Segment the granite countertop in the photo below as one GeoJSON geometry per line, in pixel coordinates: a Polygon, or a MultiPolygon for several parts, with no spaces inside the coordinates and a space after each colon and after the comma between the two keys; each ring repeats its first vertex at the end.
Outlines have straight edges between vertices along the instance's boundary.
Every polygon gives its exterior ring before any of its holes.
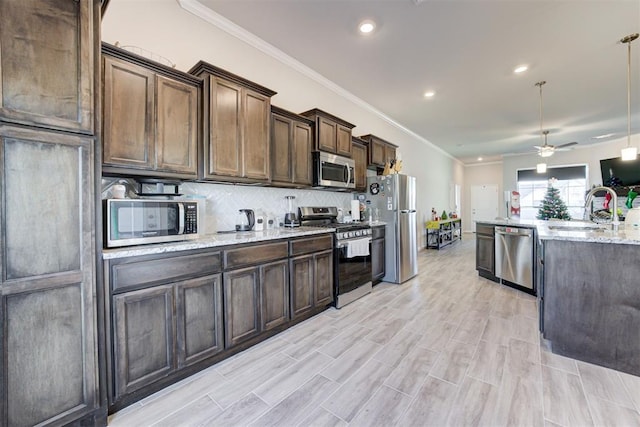
{"type": "Polygon", "coordinates": [[[476,221],[477,223],[481,223],[500,226],[514,226],[526,228],[536,228],[538,224],[545,221],[535,220],[508,219],[506,218],[497,218],[493,220],[486,220],[476,221]]]}
{"type": "Polygon", "coordinates": [[[292,228],[280,228],[271,230],[229,233],[215,234],[205,235],[198,239],[179,242],[133,246],[120,248],[108,249],[103,249],[103,259],[113,259],[134,256],[148,255],[182,251],[232,245],[237,244],[261,242],[266,241],[312,235],[323,234],[334,232],[335,228],[304,227],[292,228]]]}
{"type": "Polygon", "coordinates": [[[584,242],[640,245],[640,229],[635,229],[630,227],[626,230],[624,222],[620,224],[619,230],[615,232],[610,229],[610,225],[606,224],[601,224],[585,221],[556,221],[505,219],[496,219],[494,220],[488,220],[476,221],[479,223],[502,226],[514,226],[530,228],[536,228],[538,240],[558,240],[584,242]]]}

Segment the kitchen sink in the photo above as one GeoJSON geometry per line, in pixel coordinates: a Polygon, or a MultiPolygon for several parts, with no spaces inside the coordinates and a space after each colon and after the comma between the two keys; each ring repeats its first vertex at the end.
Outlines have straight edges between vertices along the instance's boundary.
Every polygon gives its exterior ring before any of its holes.
{"type": "Polygon", "coordinates": [[[574,225],[576,226],[568,225],[548,225],[548,229],[552,230],[563,231],[571,231],[594,232],[602,232],[606,229],[597,225],[574,225]]]}

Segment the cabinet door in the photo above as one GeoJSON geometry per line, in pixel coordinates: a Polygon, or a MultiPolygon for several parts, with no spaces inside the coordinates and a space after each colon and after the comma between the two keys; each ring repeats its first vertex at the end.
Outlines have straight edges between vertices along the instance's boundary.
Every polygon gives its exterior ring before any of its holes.
{"type": "Polygon", "coordinates": [[[330,304],[333,300],[333,279],[334,275],[333,266],[333,250],[328,250],[314,255],[314,305],[318,307],[330,304]]]}
{"type": "Polygon", "coordinates": [[[114,369],[116,398],[140,388],[168,375],[175,369],[174,348],[173,299],[173,286],[166,285],[117,295],[113,297],[114,347],[114,369]]]}
{"type": "Polygon", "coordinates": [[[220,274],[180,282],[175,284],[176,302],[177,345],[178,351],[178,367],[181,368],[216,354],[224,349],[222,316],[222,279],[220,274]]]}
{"type": "Polygon", "coordinates": [[[494,256],[495,249],[494,244],[494,236],[476,235],[476,270],[483,270],[492,274],[494,274],[495,265],[494,256]]]}
{"type": "Polygon", "coordinates": [[[225,340],[226,349],[240,343],[259,334],[261,328],[260,309],[260,273],[259,268],[255,267],[248,268],[229,272],[223,274],[224,298],[225,340]]]}
{"type": "Polygon", "coordinates": [[[156,137],[156,168],[160,170],[179,173],[196,177],[197,174],[198,88],[193,86],[161,76],[156,76],[157,86],[156,110],[157,116],[155,133],[156,137]]]}
{"type": "Polygon", "coordinates": [[[3,162],[0,174],[0,287],[3,296],[0,321],[3,338],[0,347],[0,361],[3,367],[0,395],[4,396],[5,421],[9,425],[30,425],[47,422],[64,414],[69,418],[76,418],[97,406],[97,363],[95,294],[94,197],[94,138],[0,125],[0,158],[3,162]]]}
{"type": "Polygon", "coordinates": [[[316,124],[318,128],[317,131],[317,138],[318,150],[327,151],[327,152],[336,153],[337,151],[337,124],[334,122],[329,120],[322,117],[318,117],[316,124]]]}
{"type": "Polygon", "coordinates": [[[242,91],[240,86],[215,77],[210,76],[210,93],[209,141],[205,149],[205,176],[223,175],[239,177],[242,173],[242,139],[241,135],[242,91]]]}
{"type": "Polygon", "coordinates": [[[352,132],[350,128],[337,124],[336,131],[336,151],[338,155],[342,155],[344,156],[351,157],[352,153],[352,132]]]}
{"type": "Polygon", "coordinates": [[[293,122],[293,163],[292,167],[293,171],[293,182],[297,184],[308,185],[312,185],[312,161],[313,135],[311,127],[308,124],[293,122]]]}
{"type": "Polygon", "coordinates": [[[385,163],[388,161],[394,160],[396,157],[396,148],[390,145],[386,144],[385,143],[384,152],[384,157],[385,163]]]}
{"type": "Polygon", "coordinates": [[[284,182],[288,183],[292,181],[292,170],[295,166],[292,161],[291,138],[292,135],[293,121],[273,113],[272,118],[271,149],[272,163],[272,181],[279,182],[284,182]]]}
{"type": "Polygon", "coordinates": [[[371,252],[372,258],[372,277],[374,281],[382,278],[385,274],[385,242],[384,238],[382,239],[376,239],[372,240],[371,252]]]}
{"type": "Polygon", "coordinates": [[[307,255],[294,258],[290,260],[291,288],[291,306],[292,318],[300,314],[304,313],[312,308],[314,303],[313,289],[314,287],[314,262],[313,255],[307,255]]]}
{"type": "Polygon", "coordinates": [[[155,166],[155,141],[153,121],[154,115],[154,98],[155,74],[145,68],[106,56],[104,58],[103,164],[109,166],[118,166],[152,170],[155,166]]]}
{"type": "Polygon", "coordinates": [[[371,137],[369,147],[370,156],[369,163],[372,165],[383,167],[385,163],[385,145],[383,142],[371,137]]]}
{"type": "Polygon", "coordinates": [[[353,153],[352,153],[355,164],[355,185],[356,190],[361,191],[365,191],[366,187],[366,178],[367,156],[367,151],[366,146],[356,143],[354,143],[352,149],[353,153]]]}
{"type": "Polygon", "coordinates": [[[287,322],[290,317],[289,296],[288,263],[287,259],[260,267],[261,273],[261,297],[262,319],[262,330],[265,331],[273,328],[287,322]]]}
{"type": "Polygon", "coordinates": [[[270,118],[270,97],[262,95],[256,92],[244,88],[243,93],[243,130],[242,134],[243,142],[243,176],[249,178],[260,180],[269,180],[270,176],[270,155],[269,140],[270,118]]]}
{"type": "Polygon", "coordinates": [[[93,27],[95,14],[100,12],[96,0],[78,1],[61,1],[22,0],[0,2],[0,15],[3,21],[0,30],[0,118],[7,121],[92,134],[94,127],[94,58],[98,32],[93,27]]]}

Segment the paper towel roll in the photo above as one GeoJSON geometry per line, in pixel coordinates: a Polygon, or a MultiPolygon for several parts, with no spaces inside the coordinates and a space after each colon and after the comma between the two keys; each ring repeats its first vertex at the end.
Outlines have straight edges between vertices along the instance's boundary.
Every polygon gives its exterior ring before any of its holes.
{"type": "Polygon", "coordinates": [[[360,219],[360,202],[357,200],[352,200],[351,203],[351,208],[352,220],[355,221],[359,221],[360,219]]]}

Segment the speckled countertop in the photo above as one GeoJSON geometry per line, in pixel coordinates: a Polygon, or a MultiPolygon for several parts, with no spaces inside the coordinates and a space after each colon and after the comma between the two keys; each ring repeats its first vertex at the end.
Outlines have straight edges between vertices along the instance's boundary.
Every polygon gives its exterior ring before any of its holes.
{"type": "Polygon", "coordinates": [[[619,230],[615,232],[611,230],[609,225],[605,224],[599,224],[583,221],[549,221],[535,220],[498,219],[494,220],[489,220],[477,221],[480,223],[502,226],[511,226],[533,228],[537,229],[537,235],[540,240],[559,240],[583,242],[623,244],[640,245],[640,229],[630,227],[626,228],[624,222],[620,223],[619,230]]]}
{"type": "Polygon", "coordinates": [[[112,259],[136,256],[157,254],[207,248],[232,245],[237,244],[261,242],[265,241],[290,238],[311,235],[323,234],[334,232],[335,228],[301,227],[295,228],[280,228],[271,230],[216,234],[206,235],[198,239],[179,242],[158,244],[143,245],[103,250],[103,259],[112,259]]]}

